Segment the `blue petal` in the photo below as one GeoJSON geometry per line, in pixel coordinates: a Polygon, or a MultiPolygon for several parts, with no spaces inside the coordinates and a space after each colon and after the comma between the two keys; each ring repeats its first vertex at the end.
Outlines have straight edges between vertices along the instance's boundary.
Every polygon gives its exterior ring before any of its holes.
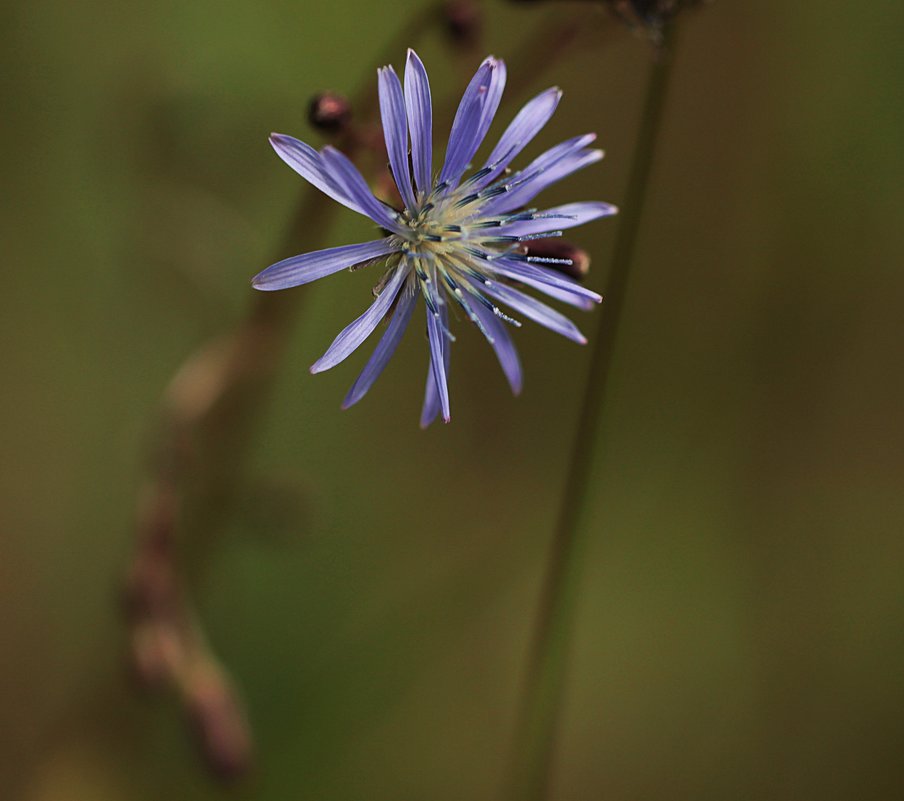
{"type": "Polygon", "coordinates": [[[557,88],[552,88],[543,92],[525,104],[508,127],[486,161],[485,166],[493,166],[493,170],[477,184],[478,188],[491,183],[541,130],[552,116],[562,96],[562,92],[557,88]]]}
{"type": "Polygon", "coordinates": [[[576,202],[551,208],[537,214],[536,219],[512,222],[495,229],[494,233],[501,235],[509,235],[520,236],[543,233],[575,227],[596,219],[616,214],[619,210],[614,205],[602,202],[576,202]]]}
{"type": "Polygon", "coordinates": [[[326,146],[322,152],[324,163],[330,174],[348,196],[363,209],[372,220],[386,229],[398,233],[402,233],[403,229],[395,218],[396,214],[374,196],[362,175],[351,161],[343,154],[331,146],[326,146]]]}
{"type": "Polygon", "coordinates": [[[457,183],[482,142],[491,123],[500,102],[505,82],[505,68],[503,63],[490,56],[482,63],[469,84],[462,98],[451,129],[445,161],[440,176],[440,182],[457,183]]]}
{"type": "Polygon", "coordinates": [[[471,305],[474,312],[478,317],[491,339],[490,342],[514,395],[520,394],[522,387],[522,371],[519,357],[516,349],[506,328],[506,324],[481,303],[476,302],[471,305]]]}
{"type": "Polygon", "coordinates": [[[532,286],[537,286],[543,291],[547,286],[557,288],[566,292],[589,300],[598,303],[602,301],[602,296],[551,269],[535,264],[513,261],[504,258],[500,258],[489,261],[481,260],[484,266],[498,274],[519,281],[529,282],[532,286]]]}
{"type": "Polygon", "coordinates": [[[418,191],[424,194],[428,193],[432,187],[432,107],[430,87],[427,74],[423,64],[415,52],[409,48],[405,76],[405,99],[411,142],[412,163],[418,191]]]}
{"type": "Polygon", "coordinates": [[[482,215],[494,215],[506,210],[514,209],[523,204],[519,199],[523,187],[532,182],[545,171],[569,156],[580,151],[595,140],[595,134],[585,134],[565,141],[549,149],[536,158],[526,167],[503,180],[498,180],[496,185],[504,185],[510,189],[506,193],[491,198],[485,202],[481,210],[482,215]]]}
{"type": "Polygon", "coordinates": [[[271,133],[269,141],[279,157],[310,183],[338,202],[359,213],[365,214],[364,210],[346,195],[339,185],[332,177],[323,163],[322,157],[314,148],[299,140],[285,134],[271,133]]]}
{"type": "Polygon", "coordinates": [[[529,168],[522,172],[527,178],[513,190],[492,200],[485,212],[491,214],[501,214],[522,207],[529,203],[541,192],[554,183],[602,159],[604,155],[602,150],[581,148],[565,154],[541,169],[529,173],[529,168]]]}
{"type": "Polygon", "coordinates": [[[448,325],[448,315],[446,305],[438,302],[434,281],[426,291],[430,292],[439,311],[439,319],[427,309],[427,329],[430,348],[430,368],[428,372],[423,409],[420,423],[422,428],[429,426],[441,411],[445,423],[450,421],[450,409],[447,378],[449,366],[451,348],[445,332],[448,325]]]}
{"type": "Polygon", "coordinates": [[[440,409],[439,396],[436,390],[436,384],[433,372],[432,359],[428,367],[425,388],[425,392],[420,421],[420,427],[424,429],[430,426],[439,414],[440,409]]]}
{"type": "Polygon", "coordinates": [[[415,207],[414,195],[412,190],[408,156],[408,131],[405,102],[400,82],[392,66],[379,69],[378,74],[379,100],[385,141],[394,179],[404,203],[408,209],[415,207]]]}
{"type": "Polygon", "coordinates": [[[362,399],[382,372],[394,353],[406,329],[416,304],[417,294],[415,287],[410,284],[401,290],[396,309],[387,329],[361,373],[349,391],[342,405],[343,410],[348,408],[362,399]]]}
{"type": "Polygon", "coordinates": [[[549,297],[570,305],[583,311],[589,311],[595,306],[597,302],[587,297],[574,293],[568,289],[561,288],[542,283],[528,278],[523,277],[518,280],[522,283],[536,289],[549,297]]]}
{"type": "Polygon", "coordinates": [[[388,238],[365,243],[336,247],[294,256],[272,265],[261,272],[251,281],[254,288],[266,291],[278,290],[305,284],[362,262],[388,255],[396,250],[388,238]]]}
{"type": "Polygon", "coordinates": [[[368,310],[344,329],[337,337],[321,358],[311,366],[310,371],[314,373],[322,372],[335,366],[349,356],[370,334],[387,313],[398,293],[402,283],[410,272],[406,264],[396,268],[392,278],[368,310]]]}
{"type": "Polygon", "coordinates": [[[496,59],[494,69],[491,75],[481,116],[475,135],[472,152],[469,161],[483,142],[490,127],[501,102],[502,97],[506,82],[506,71],[505,62],[496,59]]]}
{"type": "Polygon", "coordinates": [[[603,159],[604,151],[597,149],[579,151],[565,157],[519,188],[508,201],[517,205],[505,206],[506,210],[520,207],[529,203],[541,192],[553,184],[603,159]]]}
{"type": "Polygon", "coordinates": [[[580,344],[586,344],[586,339],[572,322],[563,315],[540,301],[511,287],[492,281],[489,285],[473,283],[474,288],[504,303],[516,311],[557,333],[562,335],[580,344]]]}

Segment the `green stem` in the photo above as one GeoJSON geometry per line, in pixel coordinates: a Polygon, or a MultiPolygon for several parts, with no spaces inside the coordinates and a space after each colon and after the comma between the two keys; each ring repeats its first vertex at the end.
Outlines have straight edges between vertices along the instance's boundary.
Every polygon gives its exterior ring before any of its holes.
{"type": "Polygon", "coordinates": [[[531,655],[517,734],[512,792],[512,801],[539,801],[548,797],[550,786],[549,777],[559,716],[570,637],[583,557],[590,535],[584,516],[592,488],[590,483],[611,366],[640,225],[671,71],[668,30],[652,64],[630,175],[614,251],[590,361],[590,370],[577,427],[577,432],[535,622],[531,655]]]}

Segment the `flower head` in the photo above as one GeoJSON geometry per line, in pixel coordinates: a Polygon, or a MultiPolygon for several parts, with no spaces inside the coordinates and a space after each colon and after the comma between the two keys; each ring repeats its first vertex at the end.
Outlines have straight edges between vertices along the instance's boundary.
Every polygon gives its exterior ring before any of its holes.
{"type": "Polygon", "coordinates": [[[400,211],[375,197],[360,172],[345,155],[329,145],[319,152],[293,137],[274,133],[269,140],[279,156],[303,177],[334,200],[376,222],[387,235],[373,241],[302,254],[273,264],[253,279],[254,288],[276,290],[305,284],[344,269],[379,261],[387,265],[369,309],[347,326],[310,370],[316,374],[337,365],[358,348],[384,318],[391,316],[382,338],[342,404],[344,409],[363,398],[392,356],[410,320],[419,296],[425,301],[430,360],[421,424],[427,426],[440,414],[448,423],[450,412],[447,377],[452,336],[449,325],[450,305],[473,323],[492,346],[514,393],[521,392],[521,365],[506,326],[521,326],[499,304],[581,344],[587,341],[573,323],[557,311],[522,290],[525,286],[584,310],[602,298],[553,268],[562,260],[524,253],[523,242],[560,235],[562,230],[617,212],[612,204],[581,201],[542,211],[527,207],[544,188],[603,157],[601,150],[589,149],[594,133],[572,138],[543,153],[522,170],[510,174],[508,166],[550,119],[562,95],[558,89],[548,89],[527,103],[514,118],[481,168],[463,177],[487,133],[500,102],[506,78],[505,63],[490,56],[480,66],[466,90],[454,118],[445,157],[438,175],[433,172],[431,95],[426,70],[413,49],[408,52],[404,88],[391,66],[378,70],[380,108],[389,163],[404,206],[400,211]]]}

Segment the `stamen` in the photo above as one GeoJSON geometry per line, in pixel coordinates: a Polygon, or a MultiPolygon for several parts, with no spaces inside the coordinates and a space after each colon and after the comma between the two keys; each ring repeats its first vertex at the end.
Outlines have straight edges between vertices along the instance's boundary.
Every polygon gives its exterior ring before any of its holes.
{"type": "Polygon", "coordinates": [[[513,185],[509,184],[495,185],[490,187],[468,195],[456,202],[455,208],[460,209],[478,200],[487,200],[509,192],[513,185]]]}
{"type": "MultiPolygon", "coordinates": [[[[516,327],[521,327],[521,323],[507,315],[469,283],[465,283],[465,287],[469,294],[497,317],[507,322],[516,327]]],[[[482,280],[486,286],[491,286],[491,282],[471,269],[463,266],[462,269],[477,280],[482,280]]]]}
{"type": "Polygon", "coordinates": [[[442,275],[444,280],[451,291],[453,297],[469,318],[478,328],[488,341],[493,344],[494,340],[484,326],[479,318],[470,307],[465,299],[461,288],[452,278],[447,271],[443,270],[442,275]]]}
{"type": "Polygon", "coordinates": [[[510,191],[514,185],[512,184],[502,184],[504,185],[492,187],[482,190],[478,193],[481,199],[489,199],[506,193],[510,191]]]}
{"type": "Polygon", "coordinates": [[[431,198],[435,198],[444,191],[449,188],[449,181],[444,181],[435,185],[429,196],[431,198]]]}
{"type": "Polygon", "coordinates": [[[523,235],[519,237],[515,237],[516,240],[521,242],[548,238],[562,237],[563,233],[562,229],[548,232],[523,235]]]}
{"type": "Polygon", "coordinates": [[[464,250],[470,255],[483,260],[490,261],[495,257],[497,257],[504,254],[491,254],[473,247],[465,247],[464,250]]]}
{"type": "Polygon", "coordinates": [[[500,164],[506,161],[518,145],[513,145],[502,157],[495,162],[482,168],[469,177],[461,186],[464,187],[471,185],[482,179],[484,177],[496,171],[500,164]]]}
{"type": "Polygon", "coordinates": [[[506,322],[518,328],[522,327],[522,323],[515,319],[510,317],[503,312],[496,306],[492,306],[492,310],[495,315],[506,322]]]}
{"type": "Polygon", "coordinates": [[[417,260],[414,263],[414,269],[417,276],[423,284],[429,284],[431,281],[430,277],[417,260]]]}
{"type": "Polygon", "coordinates": [[[476,172],[463,182],[461,186],[465,187],[473,184],[492,172],[492,167],[486,166],[476,172]]]}
{"type": "Polygon", "coordinates": [[[423,295],[425,299],[425,304],[427,305],[428,309],[435,317],[439,318],[439,310],[429,292],[427,292],[425,285],[422,283],[421,287],[423,295]]]}
{"type": "Polygon", "coordinates": [[[547,257],[531,256],[526,256],[524,260],[530,263],[549,264],[555,264],[569,266],[573,265],[573,260],[569,259],[560,259],[547,257]]]}
{"type": "Polygon", "coordinates": [[[480,198],[480,193],[472,193],[459,200],[455,205],[455,208],[458,209],[463,207],[471,203],[480,198]]]}

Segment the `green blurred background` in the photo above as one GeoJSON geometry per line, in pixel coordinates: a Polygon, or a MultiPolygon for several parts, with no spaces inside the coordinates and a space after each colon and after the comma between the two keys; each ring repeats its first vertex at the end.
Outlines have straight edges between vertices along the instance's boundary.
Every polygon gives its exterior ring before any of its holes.
{"type": "MultiPolygon", "coordinates": [[[[275,129],[318,143],[305,118],[314,91],[376,85],[374,66],[414,6],[405,2],[104,3],[4,2],[0,82],[3,114],[2,473],[0,480],[0,797],[36,801],[191,799],[494,800],[503,786],[530,628],[590,352],[531,325],[517,333],[527,376],[524,395],[512,400],[489,348],[474,331],[461,330],[453,358],[453,423],[422,432],[417,425],[426,366],[423,337],[412,331],[370,397],[347,413],[337,407],[370,349],[316,378],[306,368],[368,300],[371,275],[342,275],[304,289],[306,304],[253,448],[253,476],[219,538],[196,554],[194,593],[210,640],[243,691],[258,756],[252,774],[227,791],[206,773],[174,698],[139,693],[124,668],[125,634],[116,595],[132,550],[134,509],[157,405],[170,375],[196,346],[239,320],[250,299],[249,278],[276,257],[302,182],[273,156],[265,137],[275,129]],[[292,492],[280,515],[260,513],[260,486],[292,492]]],[[[904,295],[904,6],[899,2],[721,2],[685,18],[593,476],[592,527],[554,772],[554,799],[896,799],[904,797],[904,529],[901,312],[904,295]]],[[[597,130],[607,160],[549,192],[546,200],[622,199],[650,56],[643,41],[612,30],[594,48],[578,48],[507,99],[502,116],[551,83],[566,90],[560,112],[527,154],[581,131],[597,130]]],[[[547,11],[539,5],[487,4],[482,44],[471,54],[454,53],[438,32],[417,43],[441,98],[457,91],[484,51],[508,58],[547,11]]],[[[574,238],[593,254],[590,286],[603,288],[618,220],[580,228],[574,238]]],[[[367,223],[342,211],[323,245],[366,239],[367,223]]]]}

